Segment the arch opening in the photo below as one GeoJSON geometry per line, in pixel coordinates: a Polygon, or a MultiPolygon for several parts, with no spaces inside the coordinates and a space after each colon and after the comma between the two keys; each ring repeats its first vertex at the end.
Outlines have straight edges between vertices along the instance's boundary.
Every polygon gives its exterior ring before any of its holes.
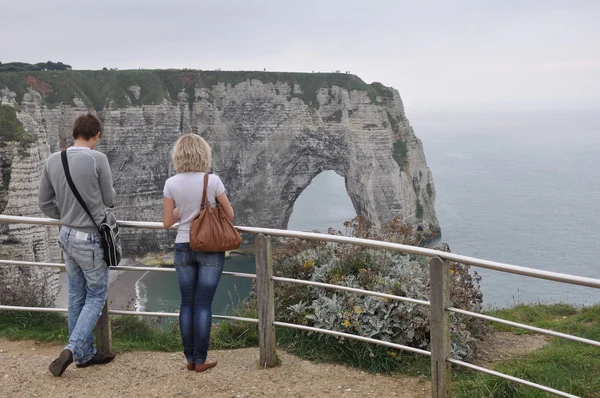
{"type": "Polygon", "coordinates": [[[293,210],[287,224],[287,229],[302,231],[310,231],[317,230],[325,234],[329,227],[333,228],[342,232],[347,233],[346,228],[342,225],[345,221],[353,219],[357,214],[350,198],[347,192],[344,178],[332,170],[324,170],[312,179],[310,183],[302,192],[295,201],[293,205],[293,210]]]}

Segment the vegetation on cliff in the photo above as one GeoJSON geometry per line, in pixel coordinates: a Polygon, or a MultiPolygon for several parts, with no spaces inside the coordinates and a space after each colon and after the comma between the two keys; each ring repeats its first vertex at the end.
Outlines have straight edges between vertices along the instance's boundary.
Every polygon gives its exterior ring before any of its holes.
{"type": "Polygon", "coordinates": [[[355,75],[343,73],[302,73],[243,71],[158,70],[102,70],[94,71],[72,70],[59,70],[47,71],[31,69],[26,71],[0,73],[0,89],[7,88],[16,93],[16,99],[19,103],[30,86],[42,95],[43,101],[50,109],[62,104],[72,104],[75,97],[79,98],[88,106],[97,110],[113,107],[140,106],[158,104],[165,100],[176,102],[180,92],[186,92],[190,101],[194,100],[194,89],[205,87],[209,88],[221,83],[233,86],[249,80],[258,80],[264,83],[281,84],[287,83],[291,89],[297,84],[300,90],[291,90],[289,98],[298,98],[308,104],[318,108],[317,94],[320,89],[336,86],[343,87],[349,91],[356,90],[367,92],[373,104],[381,104],[394,99],[393,90],[378,83],[367,84],[355,75]],[[133,86],[140,86],[140,96],[136,96],[133,86]]]}
{"type": "MultiPolygon", "coordinates": [[[[26,149],[36,140],[28,131],[27,132],[17,117],[17,111],[14,107],[7,105],[0,105],[0,149],[5,147],[10,143],[14,143],[18,144],[19,154],[22,156],[28,156],[26,149]]],[[[6,190],[10,181],[10,165],[4,164],[0,164],[0,170],[2,173],[2,188],[6,190]]]]}
{"type": "Polygon", "coordinates": [[[0,62],[0,72],[9,72],[32,71],[44,71],[71,70],[71,66],[58,62],[46,61],[48,62],[43,62],[32,64],[21,62],[16,62],[4,63],[0,62]]]}
{"type": "Polygon", "coordinates": [[[17,111],[14,107],[7,105],[0,105],[0,147],[5,146],[7,142],[16,142],[24,144],[28,144],[33,142],[33,138],[30,133],[27,132],[17,117],[17,111]]]}

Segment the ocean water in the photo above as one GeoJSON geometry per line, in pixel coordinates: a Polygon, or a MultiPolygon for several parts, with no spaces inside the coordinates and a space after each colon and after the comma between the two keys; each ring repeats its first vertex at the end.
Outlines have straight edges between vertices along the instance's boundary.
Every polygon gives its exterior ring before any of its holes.
{"type": "MultiPolygon", "coordinates": [[[[135,306],[137,311],[148,311],[173,312],[179,309],[180,301],[180,295],[177,277],[176,273],[146,272],[135,284],[136,297],[135,306]]],[[[236,277],[229,275],[222,275],[213,301],[213,314],[230,315],[239,302],[248,296],[252,286],[252,279],[236,277]]],[[[255,274],[255,264],[254,257],[236,254],[225,260],[224,271],[255,274]]]]}
{"type": "MultiPolygon", "coordinates": [[[[437,193],[436,208],[442,231],[443,241],[447,242],[455,253],[518,265],[582,276],[600,278],[600,260],[598,254],[598,237],[600,233],[600,113],[547,113],[532,113],[460,115],[416,115],[411,118],[412,125],[423,142],[428,164],[433,173],[437,193]]],[[[489,305],[502,307],[519,303],[550,303],[561,302],[590,305],[600,302],[600,290],[481,269],[484,302],[489,305]]]]}
{"type": "MultiPolygon", "coordinates": [[[[436,209],[442,230],[442,241],[447,242],[454,253],[512,264],[582,276],[600,278],[600,260],[598,240],[600,233],[600,113],[570,113],[543,112],[503,114],[407,114],[417,135],[423,142],[427,162],[433,174],[437,194],[436,209]]],[[[486,307],[503,307],[521,303],[565,303],[591,305],[600,303],[600,290],[514,275],[472,267],[482,275],[482,289],[486,307]]],[[[325,233],[330,226],[345,233],[343,222],[357,215],[345,190],[344,179],[332,171],[325,171],[315,177],[296,202],[287,228],[304,231],[319,230],[325,233]]],[[[147,286],[148,297],[160,292],[168,297],[160,302],[148,298],[145,307],[149,310],[174,310],[178,299],[176,278],[165,284],[161,274],[151,273],[137,284],[142,290],[147,286]]],[[[231,307],[230,295],[243,297],[251,287],[237,278],[226,277],[221,281],[220,294],[215,298],[216,314],[231,307]]],[[[247,272],[252,272],[247,259],[235,260],[247,272]]]]}

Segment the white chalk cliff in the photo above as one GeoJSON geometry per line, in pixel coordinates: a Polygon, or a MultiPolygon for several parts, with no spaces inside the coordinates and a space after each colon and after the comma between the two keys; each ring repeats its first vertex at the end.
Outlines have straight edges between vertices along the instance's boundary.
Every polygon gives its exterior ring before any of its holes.
{"type": "MultiPolygon", "coordinates": [[[[3,143],[0,152],[0,213],[14,215],[41,216],[37,206],[37,185],[44,158],[70,143],[71,127],[75,117],[90,110],[95,110],[104,123],[104,133],[98,150],[108,154],[117,192],[116,211],[119,219],[161,221],[163,183],[173,172],[170,163],[170,149],[180,135],[190,132],[200,134],[213,146],[213,170],[223,180],[236,213],[236,225],[286,228],[295,201],[316,175],[325,170],[333,170],[345,178],[347,191],[357,212],[378,226],[396,215],[423,231],[425,236],[439,236],[440,231],[434,208],[435,190],[432,175],[426,163],[421,141],[416,136],[405,115],[402,101],[397,90],[376,83],[369,85],[350,74],[317,74],[181,71],[77,71],[0,73],[0,106],[14,108],[19,122],[33,140],[26,145],[18,143],[13,132],[0,131],[3,143]]],[[[0,245],[15,258],[41,261],[58,260],[60,254],[55,244],[56,228],[20,225],[0,226],[3,232],[0,245]]],[[[126,230],[125,251],[132,253],[163,249],[171,243],[164,231],[126,230]]]]}

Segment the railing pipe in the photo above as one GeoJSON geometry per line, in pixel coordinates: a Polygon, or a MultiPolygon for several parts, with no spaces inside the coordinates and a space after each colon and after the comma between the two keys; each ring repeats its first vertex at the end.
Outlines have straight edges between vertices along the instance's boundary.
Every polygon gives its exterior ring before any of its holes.
{"type": "MultiPolygon", "coordinates": [[[[346,244],[352,244],[365,247],[398,251],[407,253],[432,257],[438,256],[442,259],[484,268],[543,279],[596,288],[600,288],[600,279],[576,276],[555,272],[497,262],[449,253],[437,250],[394,243],[351,237],[275,229],[239,226],[235,226],[238,231],[243,232],[273,236],[315,240],[346,244]]],[[[0,215],[0,222],[51,225],[60,225],[59,221],[49,218],[27,217],[0,215]]],[[[127,221],[119,221],[119,225],[124,227],[158,229],[164,229],[163,223],[153,222],[127,221]]],[[[169,229],[176,229],[175,225],[169,229]]]]}
{"type": "MultiPolygon", "coordinates": [[[[154,267],[132,266],[119,266],[115,267],[110,267],[108,271],[135,271],[158,272],[176,272],[174,268],[168,267],[154,267]]],[[[0,265],[8,265],[31,266],[37,266],[55,268],[64,269],[66,265],[59,263],[53,263],[33,262],[10,260],[0,260],[0,265]]],[[[257,277],[255,274],[242,273],[229,271],[223,271],[222,274],[225,275],[252,279],[257,277]]]]}
{"type": "Polygon", "coordinates": [[[490,316],[473,312],[452,307],[448,307],[448,311],[473,317],[503,324],[546,335],[563,338],[574,341],[587,344],[598,347],[600,347],[600,342],[598,341],[582,338],[583,337],[574,336],[550,330],[527,325],[490,316]]]}
{"type": "Polygon", "coordinates": [[[375,339],[341,332],[307,326],[275,321],[273,325],[292,328],[306,331],[315,332],[351,339],[366,342],[372,343],[402,350],[424,355],[431,356],[431,352],[416,348],[398,344],[375,339]]]}
{"type": "Polygon", "coordinates": [[[375,296],[393,300],[403,301],[417,304],[429,306],[431,304],[427,301],[394,295],[355,288],[318,282],[312,281],[303,280],[281,277],[275,277],[275,276],[271,278],[274,281],[279,281],[284,282],[301,284],[326,288],[336,290],[346,291],[354,293],[375,296]]]}

